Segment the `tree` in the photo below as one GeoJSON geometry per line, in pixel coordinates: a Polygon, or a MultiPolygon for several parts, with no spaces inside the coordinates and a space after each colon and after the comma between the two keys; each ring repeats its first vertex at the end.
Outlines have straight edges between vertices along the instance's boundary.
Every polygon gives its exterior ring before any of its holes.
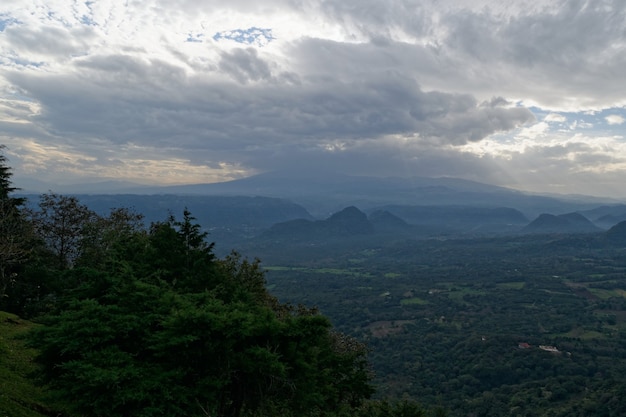
{"type": "Polygon", "coordinates": [[[24,198],[19,198],[11,197],[11,194],[20,189],[13,187],[11,179],[12,175],[11,168],[7,164],[7,160],[6,156],[1,152],[6,148],[4,145],[0,145],[0,200],[6,200],[11,202],[15,206],[21,206],[24,202],[24,198]]]}
{"type": "Polygon", "coordinates": [[[14,206],[12,202],[6,199],[0,199],[0,301],[6,296],[8,287],[17,279],[17,267],[25,262],[29,257],[31,252],[32,234],[32,230],[29,223],[25,220],[20,210],[14,206]]]}
{"type": "Polygon", "coordinates": [[[37,234],[45,243],[50,250],[56,255],[58,268],[65,269],[73,266],[81,251],[81,243],[86,236],[86,230],[88,225],[96,220],[97,216],[75,197],[71,196],[64,196],[53,193],[40,195],[39,210],[32,212],[32,220],[37,234]]]}
{"type": "MultiPolygon", "coordinates": [[[[17,267],[27,260],[31,251],[32,235],[30,225],[26,220],[21,209],[24,199],[11,197],[11,194],[18,189],[12,186],[11,178],[12,174],[10,169],[6,164],[6,157],[0,153],[0,306],[6,297],[8,287],[14,283],[17,277],[17,267]]],[[[4,149],[0,144],[0,152],[4,149]]]]}
{"type": "Polygon", "coordinates": [[[129,253],[141,253],[147,237],[142,215],[127,208],[113,208],[106,217],[94,216],[92,220],[86,223],[82,231],[82,237],[79,243],[80,247],[80,252],[75,262],[76,266],[87,265],[93,267],[106,268],[108,263],[114,263],[119,260],[128,258],[129,253]]]}
{"type": "Polygon", "coordinates": [[[152,225],[146,237],[141,231],[126,230],[124,241],[136,239],[145,245],[140,251],[117,251],[112,244],[102,254],[103,260],[89,262],[92,257],[85,257],[73,268],[57,272],[79,286],[64,293],[56,313],[50,314],[32,335],[31,344],[38,349],[43,379],[73,412],[98,416],[166,416],[213,415],[227,417],[251,416],[279,410],[281,415],[327,415],[341,409],[353,409],[372,394],[365,347],[352,339],[334,332],[328,319],[315,310],[281,304],[264,287],[264,275],[258,261],[248,262],[236,254],[217,260],[187,210],[181,223],[173,219],[152,225]]]}
{"type": "Polygon", "coordinates": [[[202,291],[215,285],[212,280],[216,275],[214,268],[216,266],[213,251],[214,244],[206,242],[207,233],[203,232],[198,224],[194,223],[195,218],[185,208],[182,221],[177,221],[171,214],[167,221],[153,223],[150,228],[149,234],[151,257],[150,265],[154,272],[160,274],[161,278],[178,287],[182,290],[195,291],[202,291]]]}

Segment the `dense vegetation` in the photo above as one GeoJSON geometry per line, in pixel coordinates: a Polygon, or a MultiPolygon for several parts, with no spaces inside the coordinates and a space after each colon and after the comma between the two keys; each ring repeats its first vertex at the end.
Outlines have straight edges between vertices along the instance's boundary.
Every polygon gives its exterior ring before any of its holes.
{"type": "Polygon", "coordinates": [[[0,350],[22,350],[24,367],[0,362],[3,388],[0,404],[3,415],[130,416],[319,416],[421,416],[426,412],[414,402],[367,401],[373,392],[365,344],[334,330],[329,320],[315,309],[281,303],[266,290],[264,274],[257,261],[250,262],[236,253],[218,259],[192,214],[185,210],[181,221],[172,217],[145,228],[140,215],[126,209],[112,209],[108,216],[97,215],[75,198],[53,194],[41,195],[37,209],[24,209],[24,200],[12,197],[10,173],[3,156],[0,160],[0,201],[2,210],[0,244],[0,309],[37,321],[35,327],[12,315],[2,315],[6,323],[28,329],[26,339],[17,340],[7,331],[0,340],[0,350]],[[43,389],[24,383],[25,378],[35,376],[43,389]],[[37,394],[26,402],[26,389],[37,394]]]}
{"type": "Polygon", "coordinates": [[[574,236],[546,235],[482,239],[414,240],[367,246],[337,241],[332,245],[293,245],[288,248],[256,247],[267,261],[268,280],[272,293],[284,300],[317,305],[332,321],[338,329],[366,342],[370,348],[379,396],[406,396],[430,404],[445,404],[455,416],[618,416],[626,414],[626,284],[626,235],[621,224],[606,233],[574,236]]]}

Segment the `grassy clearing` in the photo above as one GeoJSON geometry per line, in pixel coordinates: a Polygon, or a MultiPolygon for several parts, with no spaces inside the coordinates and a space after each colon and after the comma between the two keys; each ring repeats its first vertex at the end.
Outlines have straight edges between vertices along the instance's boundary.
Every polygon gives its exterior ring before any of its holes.
{"type": "Polygon", "coordinates": [[[606,276],[606,274],[598,273],[594,274],[589,274],[588,277],[589,278],[595,281],[602,279],[606,276]]]}
{"type": "Polygon", "coordinates": [[[35,325],[10,314],[0,311],[0,417],[41,417],[58,414],[48,409],[43,400],[44,396],[42,390],[34,385],[28,377],[37,369],[33,361],[35,355],[35,351],[26,347],[22,336],[35,325]]]}
{"type": "Polygon", "coordinates": [[[301,271],[306,270],[309,268],[299,267],[278,266],[264,266],[263,269],[269,271],[301,271]]]}
{"type": "Polygon", "coordinates": [[[405,306],[408,305],[426,305],[430,304],[428,301],[417,297],[413,297],[413,298],[402,299],[400,303],[405,306]]]}
{"type": "Polygon", "coordinates": [[[550,336],[555,337],[559,337],[578,338],[582,340],[587,340],[602,339],[606,338],[606,334],[595,330],[586,329],[582,327],[579,327],[565,333],[553,334],[550,336]]]}
{"type": "Polygon", "coordinates": [[[464,287],[452,287],[448,293],[448,298],[456,301],[463,302],[463,297],[466,295],[470,295],[483,296],[488,293],[484,290],[478,290],[470,288],[464,287]]]}
{"type": "Polygon", "coordinates": [[[588,291],[597,297],[601,299],[608,299],[616,297],[626,297],[626,291],[619,289],[610,290],[606,289],[594,288],[588,288],[588,291]]]}
{"type": "Polygon", "coordinates": [[[507,282],[505,283],[500,283],[496,284],[497,288],[504,289],[520,290],[524,288],[525,284],[525,282],[507,282]]]}

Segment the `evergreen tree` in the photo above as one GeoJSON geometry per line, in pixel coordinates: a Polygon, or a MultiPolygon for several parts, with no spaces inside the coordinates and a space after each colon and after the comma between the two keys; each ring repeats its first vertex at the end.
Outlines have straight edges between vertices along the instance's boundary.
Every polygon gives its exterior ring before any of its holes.
{"type": "MultiPolygon", "coordinates": [[[[12,193],[17,190],[12,184],[11,180],[12,174],[5,156],[0,153],[0,307],[7,304],[5,300],[8,296],[7,291],[19,281],[18,269],[28,258],[31,252],[32,230],[25,218],[21,207],[25,199],[12,197],[12,193]]],[[[5,148],[0,145],[0,152],[5,148]]]]}
{"type": "Polygon", "coordinates": [[[19,190],[19,188],[13,187],[11,179],[12,175],[11,169],[8,165],[7,157],[2,152],[7,148],[3,145],[0,145],[0,200],[3,201],[7,200],[12,202],[16,207],[21,205],[25,202],[23,198],[16,198],[11,196],[12,193],[19,190]]]}
{"type": "Polygon", "coordinates": [[[217,259],[188,211],[180,223],[173,219],[153,225],[147,233],[125,229],[123,241],[143,242],[133,251],[119,251],[117,245],[102,246],[98,261],[83,256],[74,268],[57,272],[77,286],[63,294],[56,313],[49,315],[30,341],[39,350],[42,375],[59,399],[79,415],[108,416],[172,416],[206,415],[228,417],[243,417],[277,412],[281,415],[331,416],[340,409],[352,410],[372,394],[365,346],[350,338],[333,332],[329,320],[314,310],[281,304],[266,291],[264,275],[258,261],[248,262],[235,253],[223,259],[217,259]]]}

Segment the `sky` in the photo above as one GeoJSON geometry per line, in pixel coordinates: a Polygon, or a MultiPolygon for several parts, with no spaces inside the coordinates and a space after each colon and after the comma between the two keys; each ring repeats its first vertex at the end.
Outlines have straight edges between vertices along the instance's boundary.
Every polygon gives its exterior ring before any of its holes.
{"type": "Polygon", "coordinates": [[[626,46],[626,5],[624,0],[510,0],[506,2],[486,0],[267,0],[203,0],[2,0],[0,7],[0,140],[13,172],[13,184],[22,188],[36,180],[60,185],[113,180],[152,184],[204,183],[226,181],[274,170],[332,171],[355,175],[457,177],[534,192],[593,195],[626,198],[626,46]]]}

